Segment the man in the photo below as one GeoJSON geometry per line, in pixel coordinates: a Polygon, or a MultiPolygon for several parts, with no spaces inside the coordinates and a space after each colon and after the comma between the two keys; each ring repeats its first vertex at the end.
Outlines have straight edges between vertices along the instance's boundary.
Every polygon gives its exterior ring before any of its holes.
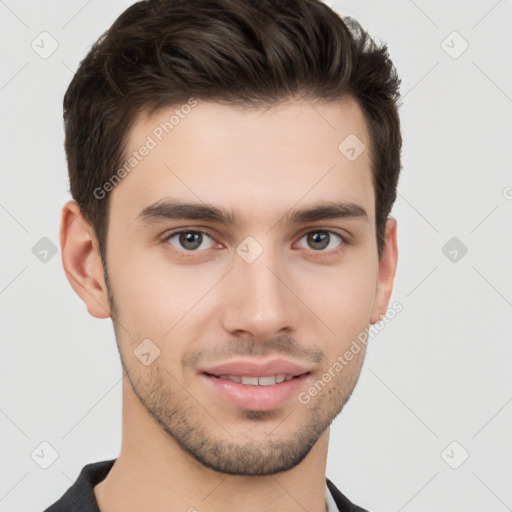
{"type": "Polygon", "coordinates": [[[386,315],[397,263],[396,220],[388,216],[395,200],[400,166],[401,137],[397,106],[399,81],[385,46],[377,47],[354,20],[344,19],[318,0],[140,1],[125,11],[85,57],[64,98],[67,155],[72,199],[63,206],[61,225],[62,262],[71,285],[95,318],[112,318],[123,369],[123,436],[118,459],[87,464],[72,487],[48,511],[104,512],[217,511],[361,511],[325,475],[330,425],[349,398],[357,382],[366,351],[364,344],[342,365],[340,359],[360,333],[386,315]]]}

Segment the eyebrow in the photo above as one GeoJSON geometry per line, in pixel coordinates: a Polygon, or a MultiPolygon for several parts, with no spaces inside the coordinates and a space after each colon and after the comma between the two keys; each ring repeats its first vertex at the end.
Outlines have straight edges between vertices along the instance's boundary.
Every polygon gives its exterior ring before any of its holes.
{"type": "MultiPolygon", "coordinates": [[[[146,207],[136,216],[136,220],[144,224],[154,224],[166,220],[199,220],[220,223],[231,226],[238,222],[238,217],[233,213],[223,208],[203,203],[187,202],[176,200],[162,199],[151,205],[146,207]]],[[[358,219],[368,222],[369,218],[367,213],[363,207],[353,202],[324,201],[310,206],[292,210],[285,214],[282,220],[287,224],[294,225],[323,220],[330,220],[351,218],[358,219]]]]}

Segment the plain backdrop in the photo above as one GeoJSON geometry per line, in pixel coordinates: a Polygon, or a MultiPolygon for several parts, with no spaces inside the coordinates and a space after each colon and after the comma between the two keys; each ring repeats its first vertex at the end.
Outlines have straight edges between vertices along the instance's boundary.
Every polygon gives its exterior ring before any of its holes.
{"type": "MultiPolygon", "coordinates": [[[[403,169],[392,215],[398,220],[399,262],[392,300],[401,302],[403,309],[370,343],[363,372],[348,405],[332,425],[327,475],[352,501],[374,512],[480,511],[499,512],[512,509],[512,379],[511,374],[512,262],[512,82],[511,51],[512,2],[506,1],[351,0],[328,3],[344,15],[354,16],[376,38],[386,42],[402,80],[403,169]]],[[[85,464],[117,457],[121,439],[121,370],[111,321],[92,318],[67,281],[61,264],[58,234],[61,206],[70,197],[63,145],[62,98],[76,68],[92,44],[128,5],[129,1],[70,0],[66,2],[0,0],[0,114],[1,174],[0,197],[1,249],[0,282],[1,341],[0,368],[0,511],[5,512],[40,512],[67,491],[85,464]],[[45,453],[46,462],[38,460],[36,453],[45,453]]]]}

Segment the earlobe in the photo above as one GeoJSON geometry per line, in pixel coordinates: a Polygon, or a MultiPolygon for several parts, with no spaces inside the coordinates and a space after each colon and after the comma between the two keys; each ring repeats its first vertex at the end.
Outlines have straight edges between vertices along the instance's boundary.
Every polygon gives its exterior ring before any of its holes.
{"type": "Polygon", "coordinates": [[[379,266],[379,271],[377,291],[375,304],[370,323],[375,324],[385,316],[393,288],[394,280],[398,259],[397,236],[397,220],[391,217],[387,219],[386,230],[386,238],[381,259],[379,266]]]}
{"type": "Polygon", "coordinates": [[[108,291],[104,280],[103,269],[92,227],[82,216],[77,201],[71,200],[64,204],[62,209],[60,229],[60,239],[62,263],[69,282],[76,293],[84,302],[89,313],[96,318],[107,318],[111,316],[108,300],[108,291]]]}

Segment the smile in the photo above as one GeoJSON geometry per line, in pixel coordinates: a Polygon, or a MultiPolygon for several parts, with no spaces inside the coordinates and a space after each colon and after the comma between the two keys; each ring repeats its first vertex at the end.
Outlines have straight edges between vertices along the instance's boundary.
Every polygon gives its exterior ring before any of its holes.
{"type": "Polygon", "coordinates": [[[258,377],[254,376],[223,375],[218,376],[214,375],[212,376],[222,379],[228,380],[239,383],[247,385],[258,386],[268,386],[278,384],[290,380],[295,377],[292,375],[280,374],[278,375],[274,375],[258,377]]]}

